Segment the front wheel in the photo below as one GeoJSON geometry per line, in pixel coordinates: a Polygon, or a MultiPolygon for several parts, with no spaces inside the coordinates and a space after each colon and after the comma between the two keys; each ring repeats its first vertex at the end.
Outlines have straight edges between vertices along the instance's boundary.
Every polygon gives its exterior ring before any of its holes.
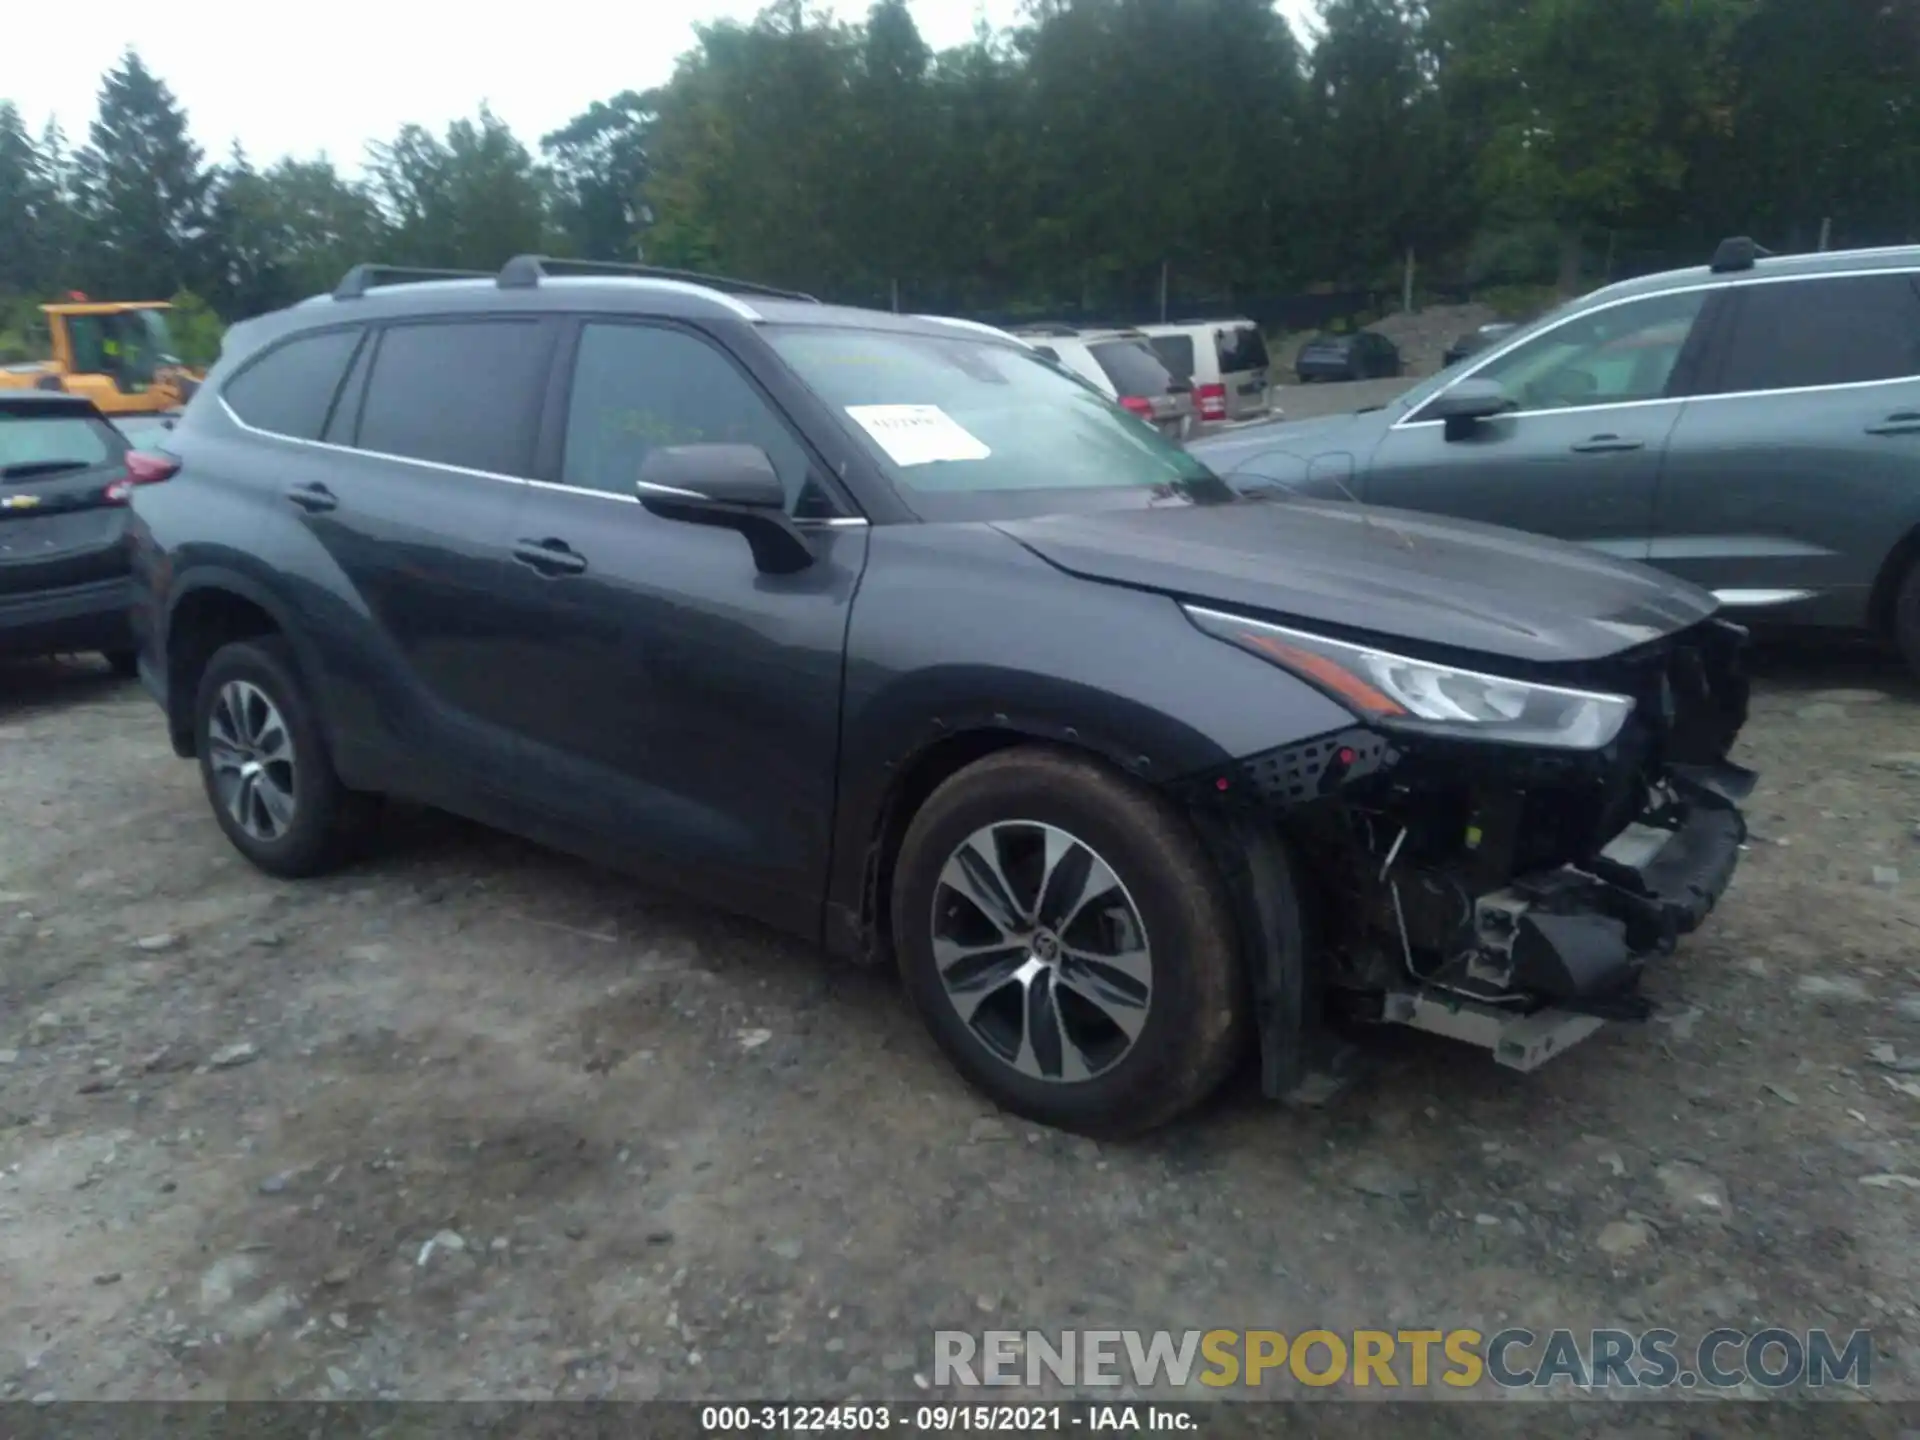
{"type": "Polygon", "coordinates": [[[255,865],[271,874],[292,878],[321,874],[343,862],[363,828],[366,798],[345,790],[335,774],[311,703],[300,681],[290,648],[279,638],[264,638],[225,645],[209,661],[198,687],[195,710],[196,748],[204,785],[216,819],[232,844],[255,865]]]}
{"type": "Polygon", "coordinates": [[[897,859],[890,920],[906,987],[938,1043],[963,1075],[1002,1106],[1036,1121],[1091,1135],[1116,1136],[1150,1130],[1190,1108],[1216,1088],[1243,1046],[1247,1016],[1235,926],[1218,877],[1185,819],[1163,797],[1084,756],[1024,747],[987,757],[945,781],[914,817],[897,859]]]}

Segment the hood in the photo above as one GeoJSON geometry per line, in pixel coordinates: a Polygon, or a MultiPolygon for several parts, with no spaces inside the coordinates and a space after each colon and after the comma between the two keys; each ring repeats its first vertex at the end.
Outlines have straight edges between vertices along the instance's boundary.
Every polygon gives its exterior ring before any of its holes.
{"type": "Polygon", "coordinates": [[[1580,662],[1616,654],[1699,623],[1718,608],[1707,592],[1643,566],[1519,532],[1409,512],[1341,503],[1244,501],[1217,505],[1060,515],[998,523],[996,527],[1067,573],[1286,620],[1534,664],[1580,662]]]}

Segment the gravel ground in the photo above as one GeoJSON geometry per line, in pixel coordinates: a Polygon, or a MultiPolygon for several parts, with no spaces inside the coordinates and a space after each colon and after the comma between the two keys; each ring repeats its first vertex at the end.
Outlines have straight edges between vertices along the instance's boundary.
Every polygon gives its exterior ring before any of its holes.
{"type": "MultiPolygon", "coordinates": [[[[1376,1073],[1319,1110],[1268,1107],[1244,1076],[1208,1111],[1160,1138],[1118,1147],[1043,1131],[995,1113],[948,1072],[887,976],[847,970],[774,935],[643,892],[624,879],[435,816],[395,815],[375,856],[348,874],[295,886],[261,877],[229,850],[144,695],[80,661],[0,668],[0,1398],[918,1396],[937,1327],[1475,1326],[1872,1328],[1876,1394],[1916,1396],[1920,1190],[1876,1177],[1920,1173],[1920,992],[1920,693],[1872,656],[1770,652],[1742,758],[1765,774],[1750,810],[1756,837],[1725,908],[1649,981],[1664,1013],[1644,1027],[1613,1027],[1531,1077],[1412,1034],[1375,1040],[1376,1073]]],[[[1847,1406],[1847,1418],[1893,1434],[1881,1407],[1847,1406]]]]}

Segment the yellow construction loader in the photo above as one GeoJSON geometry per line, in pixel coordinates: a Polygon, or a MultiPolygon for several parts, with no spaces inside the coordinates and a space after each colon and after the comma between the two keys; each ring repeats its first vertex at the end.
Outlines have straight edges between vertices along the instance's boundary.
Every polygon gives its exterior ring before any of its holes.
{"type": "Polygon", "coordinates": [[[49,330],[51,355],[47,360],[0,366],[0,389],[38,388],[86,396],[107,415],[161,414],[179,409],[191,396],[202,378],[179,361],[166,321],[167,302],[95,302],[75,292],[69,300],[41,306],[49,330]]]}

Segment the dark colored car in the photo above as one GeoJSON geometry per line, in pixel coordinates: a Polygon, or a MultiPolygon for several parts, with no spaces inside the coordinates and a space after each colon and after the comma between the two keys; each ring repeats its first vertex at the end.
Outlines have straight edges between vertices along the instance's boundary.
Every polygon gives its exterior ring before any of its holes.
{"type": "Polygon", "coordinates": [[[126,532],[127,502],[133,480],[164,467],[150,457],[133,453],[125,437],[83,396],[37,391],[0,391],[0,656],[25,656],[90,650],[103,652],[115,669],[131,675],[135,663],[128,617],[130,597],[126,532]]]}
{"type": "Polygon", "coordinates": [[[1494,322],[1479,326],[1461,335],[1448,347],[1443,356],[1443,365],[1450,366],[1457,364],[1471,355],[1478,353],[1517,328],[1516,324],[1511,322],[1494,322]]]}
{"type": "Polygon", "coordinates": [[[1376,332],[1363,330],[1349,334],[1316,336],[1300,348],[1295,361],[1296,376],[1301,384],[1319,381],[1351,381],[1398,376],[1402,371],[1401,356],[1392,341],[1376,332]]]}
{"type": "Polygon", "coordinates": [[[1576,300],[1501,339],[1486,351],[1368,412],[1289,424],[1257,425],[1195,445],[1208,464],[1243,488],[1346,497],[1520,528],[1658,566],[1707,589],[1754,624],[1832,629],[1888,638],[1920,672],[1920,246],[1773,257],[1739,237],[1722,244],[1710,265],[1622,282],[1576,300]]]}
{"type": "Polygon", "coordinates": [[[1014,339],[956,322],[838,308],[736,282],[635,269],[584,275],[521,256],[495,277],[381,284],[382,272],[356,269],[332,295],[242,325],[166,445],[179,472],[134,492],[141,667],[180,755],[197,757],[216,820],[242,854],[275,875],[312,875],[344,858],[375,794],[429,803],[620,867],[866,961],[898,963],[913,1001],[958,1069],[1011,1110],[1097,1134],[1144,1130],[1199,1101],[1257,1036],[1269,1093],[1286,1093],[1308,1073],[1328,1010],[1465,1037],[1524,1070],[1612,1017],[1637,1015],[1640,967],[1698,924],[1728,883],[1745,829],[1736,803],[1751,778],[1725,762],[1746,708],[1740,640],[1704,593],[1645,569],[1496,529],[1353,509],[1244,500],[1189,455],[1014,339]]]}

